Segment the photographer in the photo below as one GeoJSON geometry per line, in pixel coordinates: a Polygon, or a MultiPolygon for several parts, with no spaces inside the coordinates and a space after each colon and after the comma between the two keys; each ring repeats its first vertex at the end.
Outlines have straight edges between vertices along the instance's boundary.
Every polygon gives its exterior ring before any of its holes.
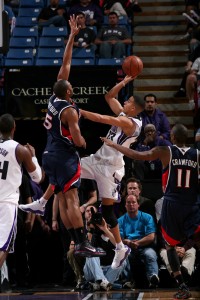
{"type": "Polygon", "coordinates": [[[107,224],[102,217],[101,213],[97,212],[97,213],[91,208],[92,217],[88,225],[89,231],[92,235],[92,239],[91,241],[92,245],[97,245],[95,246],[100,247],[106,252],[106,256],[96,257],[87,257],[86,260],[83,271],[84,271],[84,276],[86,280],[92,282],[91,284],[94,291],[101,290],[105,290],[107,291],[111,289],[114,282],[117,281],[120,275],[123,271],[126,265],[126,259],[123,263],[118,269],[114,270],[111,267],[111,266],[115,252],[113,251],[115,248],[115,240],[113,235],[109,229],[107,224]]]}

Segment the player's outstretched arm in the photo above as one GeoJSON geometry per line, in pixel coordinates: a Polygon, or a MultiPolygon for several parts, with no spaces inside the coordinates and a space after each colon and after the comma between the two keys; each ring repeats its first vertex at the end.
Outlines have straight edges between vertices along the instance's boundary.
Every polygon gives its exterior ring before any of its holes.
{"type": "Polygon", "coordinates": [[[132,159],[139,160],[154,160],[159,159],[163,162],[162,163],[164,162],[164,157],[166,157],[168,161],[169,160],[168,155],[168,147],[162,146],[164,147],[153,147],[155,148],[148,150],[150,151],[139,152],[125,147],[115,143],[108,139],[104,137],[101,137],[101,140],[107,144],[105,145],[107,145],[119,151],[126,156],[132,159]]]}
{"type": "Polygon", "coordinates": [[[115,85],[105,96],[105,99],[113,112],[117,115],[119,115],[123,110],[123,108],[119,101],[116,98],[120,90],[125,87],[127,83],[128,83],[134,79],[133,77],[127,75],[124,79],[124,80],[115,85]]]}
{"type": "Polygon", "coordinates": [[[80,29],[81,28],[77,26],[77,21],[74,15],[70,17],[69,23],[70,27],[70,33],[69,38],[66,45],[63,57],[63,61],[59,72],[57,78],[57,80],[64,79],[64,80],[68,80],[70,72],[71,65],[71,61],[73,48],[74,38],[78,33],[80,29]]]}

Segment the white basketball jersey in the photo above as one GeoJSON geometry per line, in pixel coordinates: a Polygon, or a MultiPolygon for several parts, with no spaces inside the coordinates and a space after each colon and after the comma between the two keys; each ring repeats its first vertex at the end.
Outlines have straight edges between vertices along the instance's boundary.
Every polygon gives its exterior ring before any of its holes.
{"type": "Polygon", "coordinates": [[[18,162],[16,158],[16,149],[18,145],[17,141],[11,140],[0,140],[0,202],[6,202],[4,201],[17,205],[19,200],[19,186],[21,185],[22,177],[21,167],[18,162]]]}
{"type": "MultiPolygon", "coordinates": [[[[128,136],[122,131],[121,127],[113,126],[110,129],[106,137],[116,143],[125,147],[129,148],[132,143],[135,142],[136,139],[139,135],[141,131],[142,123],[143,122],[139,119],[131,117],[127,117],[134,123],[136,123],[136,129],[133,133],[132,135],[128,136]]],[[[103,162],[111,165],[115,165],[121,167],[124,165],[123,154],[115,149],[108,146],[104,143],[100,149],[94,154],[95,158],[104,160],[103,161],[103,162]]],[[[125,116],[125,114],[121,112],[120,116],[125,116]]]]}

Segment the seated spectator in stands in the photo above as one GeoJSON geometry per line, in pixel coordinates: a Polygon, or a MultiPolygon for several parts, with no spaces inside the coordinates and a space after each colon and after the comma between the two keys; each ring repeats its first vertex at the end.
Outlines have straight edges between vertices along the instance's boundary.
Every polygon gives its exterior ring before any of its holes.
{"type": "Polygon", "coordinates": [[[199,128],[196,133],[195,136],[195,148],[199,149],[200,151],[200,128],[199,128]]]}
{"type": "Polygon", "coordinates": [[[133,195],[137,197],[139,205],[140,211],[147,213],[153,216],[154,220],[155,218],[155,206],[153,201],[145,197],[141,196],[142,189],[142,185],[139,179],[133,177],[129,177],[131,178],[128,178],[125,184],[125,186],[122,193],[121,201],[118,205],[118,216],[121,216],[125,214],[126,213],[125,200],[128,194],[129,195],[133,195]]]}
{"type": "Polygon", "coordinates": [[[199,93],[199,91],[197,89],[197,76],[200,75],[200,55],[193,63],[191,68],[190,73],[187,77],[186,82],[186,94],[188,98],[189,102],[189,106],[191,110],[195,109],[195,93],[199,93]]]}
{"type": "Polygon", "coordinates": [[[157,254],[154,248],[156,236],[157,228],[152,216],[139,210],[139,203],[137,197],[134,195],[127,195],[125,204],[127,212],[122,216],[118,220],[120,231],[121,236],[124,244],[128,245],[132,249],[128,258],[130,265],[129,275],[131,280],[134,280],[137,273],[134,268],[134,267],[138,261],[142,261],[145,265],[146,275],[150,287],[157,287],[159,283],[158,271],[157,254]]]}
{"type": "Polygon", "coordinates": [[[86,280],[92,282],[92,287],[93,291],[96,291],[102,289],[107,291],[111,289],[113,284],[118,280],[126,265],[126,259],[120,267],[114,270],[111,267],[112,262],[115,254],[113,250],[115,249],[115,240],[113,235],[109,229],[107,224],[103,218],[101,220],[101,226],[97,220],[91,218],[90,228],[92,235],[92,244],[95,244],[96,247],[102,247],[106,252],[106,256],[98,257],[87,257],[86,260],[83,271],[84,271],[84,276],[86,280]]]}
{"type": "Polygon", "coordinates": [[[92,2],[94,1],[88,0],[79,0],[79,3],[76,4],[72,6],[71,7],[68,12],[68,14],[69,16],[74,14],[75,16],[78,12],[82,12],[85,14],[86,20],[86,25],[89,26],[95,26],[98,28],[100,28],[103,22],[103,14],[101,8],[96,4],[92,2]]]}
{"type": "Polygon", "coordinates": [[[4,5],[4,10],[7,12],[9,21],[9,25],[11,26],[13,18],[15,17],[14,13],[11,7],[7,5],[4,5]]]}
{"type": "Polygon", "coordinates": [[[168,119],[165,113],[160,110],[157,106],[157,97],[153,94],[148,94],[144,96],[145,103],[145,107],[144,111],[140,114],[141,119],[142,117],[143,128],[142,132],[140,136],[143,141],[144,137],[145,139],[144,130],[145,125],[150,124],[154,124],[155,127],[157,131],[157,136],[163,139],[170,140],[170,124],[168,119]]]}
{"type": "Polygon", "coordinates": [[[60,5],[59,4],[59,0],[50,0],[50,5],[46,6],[48,7],[43,7],[38,16],[38,25],[39,29],[40,29],[46,26],[51,26],[53,25],[57,27],[67,26],[67,22],[65,18],[65,14],[66,12],[64,7],[60,5]]]}
{"type": "MultiPolygon", "coordinates": [[[[146,179],[161,179],[162,177],[162,165],[161,161],[157,159],[157,160],[152,161],[148,161],[134,160],[134,168],[135,176],[141,180],[146,179]]],[[[147,151],[157,146],[170,146],[172,145],[170,141],[166,139],[161,138],[157,133],[156,128],[153,124],[146,124],[144,128],[144,140],[137,144],[137,146],[133,149],[140,152],[147,151]]]]}
{"type": "Polygon", "coordinates": [[[103,10],[105,15],[107,15],[111,12],[116,12],[118,16],[127,16],[126,10],[125,8],[127,1],[125,0],[113,1],[115,0],[101,0],[103,1],[99,1],[101,6],[103,10]]]}
{"type": "Polygon", "coordinates": [[[81,179],[81,184],[78,190],[80,205],[80,210],[82,213],[85,212],[87,207],[93,205],[97,206],[98,195],[98,191],[96,182],[95,180],[87,179],[81,179]]]}
{"type": "Polygon", "coordinates": [[[109,25],[101,28],[96,37],[95,42],[96,45],[99,46],[99,56],[102,58],[122,58],[126,56],[127,54],[127,45],[131,45],[132,41],[130,36],[125,26],[120,26],[118,25],[119,19],[118,15],[114,12],[110,12],[112,13],[109,13],[108,18],[109,25]]]}
{"type": "Polygon", "coordinates": [[[80,30],[78,34],[75,37],[73,46],[73,50],[77,48],[87,48],[93,49],[94,52],[96,48],[96,45],[94,45],[94,42],[96,35],[93,29],[87,26],[86,25],[86,21],[85,14],[82,12],[78,12],[76,16],[78,17],[77,21],[77,25],[80,26],[80,30]]]}
{"type": "Polygon", "coordinates": [[[105,15],[107,15],[111,12],[116,12],[118,16],[127,16],[132,19],[134,11],[135,12],[140,12],[142,11],[139,5],[138,6],[138,1],[134,0],[133,1],[121,0],[117,1],[111,0],[100,0],[99,2],[100,8],[101,6],[103,10],[105,15]]]}

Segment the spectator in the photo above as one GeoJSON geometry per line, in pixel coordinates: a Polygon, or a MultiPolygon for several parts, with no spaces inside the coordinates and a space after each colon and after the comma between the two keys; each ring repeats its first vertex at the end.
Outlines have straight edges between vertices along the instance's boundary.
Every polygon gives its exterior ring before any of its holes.
{"type": "Polygon", "coordinates": [[[93,290],[96,291],[102,289],[107,291],[111,289],[113,284],[118,280],[126,265],[126,259],[123,263],[118,269],[114,270],[110,267],[114,256],[115,240],[113,235],[109,229],[107,224],[103,218],[101,225],[94,222],[93,220],[89,227],[93,230],[92,237],[92,241],[94,237],[95,242],[95,246],[100,246],[106,251],[107,255],[100,258],[98,257],[93,258],[88,257],[86,260],[83,271],[84,271],[84,275],[87,282],[88,281],[93,282],[92,285],[93,290]]]}
{"type": "Polygon", "coordinates": [[[79,0],[79,3],[78,3],[74,5],[69,9],[68,14],[69,16],[75,14],[73,15],[77,15],[77,13],[82,12],[85,14],[86,20],[86,25],[89,26],[95,26],[98,28],[100,28],[103,22],[103,14],[101,8],[90,0],[79,0]]]}
{"type": "MultiPolygon", "coordinates": [[[[161,162],[158,158],[157,160],[149,161],[134,160],[134,168],[135,176],[141,180],[146,179],[160,179],[161,181],[162,175],[162,166],[161,162]]],[[[147,151],[157,146],[169,146],[172,144],[169,140],[161,138],[162,137],[158,136],[157,131],[155,125],[151,124],[147,124],[144,128],[144,140],[137,144],[135,148],[135,150],[140,152],[147,151]]]]}
{"type": "Polygon", "coordinates": [[[195,95],[196,91],[198,94],[197,85],[197,77],[200,73],[200,57],[198,57],[193,63],[191,68],[190,73],[187,77],[186,82],[186,93],[189,101],[189,105],[190,109],[194,109],[195,107],[195,95]]]}
{"type": "Polygon", "coordinates": [[[94,42],[96,35],[93,29],[92,29],[87,26],[86,25],[86,18],[84,13],[82,12],[78,12],[76,16],[78,17],[77,20],[77,25],[80,26],[80,30],[78,34],[75,37],[73,47],[74,45],[73,53],[75,48],[89,48],[95,51],[96,47],[94,44],[94,42]]]}
{"type": "Polygon", "coordinates": [[[140,117],[142,118],[143,127],[143,131],[141,134],[142,141],[145,138],[144,133],[144,126],[150,123],[154,125],[157,131],[157,136],[163,139],[170,140],[170,124],[168,119],[164,112],[163,112],[158,108],[157,107],[157,97],[153,94],[148,94],[144,96],[145,103],[145,107],[144,111],[140,113],[140,117]]]}
{"type": "Polygon", "coordinates": [[[130,263],[130,278],[133,279],[136,274],[134,269],[134,265],[140,260],[145,264],[146,274],[150,287],[155,287],[159,284],[158,270],[157,255],[154,249],[157,228],[152,216],[139,210],[139,205],[138,198],[134,195],[127,195],[125,204],[127,212],[122,216],[118,219],[121,237],[122,237],[124,244],[128,245],[131,249],[131,252],[128,258],[130,263]]]}
{"type": "Polygon", "coordinates": [[[51,26],[53,25],[57,27],[63,26],[67,26],[67,22],[65,18],[65,14],[66,12],[63,6],[59,5],[59,0],[50,0],[50,5],[49,5],[46,7],[42,8],[42,9],[38,16],[38,25],[39,29],[41,29],[46,26],[51,26]]]}
{"type": "Polygon", "coordinates": [[[153,216],[154,220],[155,218],[155,206],[153,201],[145,197],[141,196],[142,190],[142,185],[139,179],[132,177],[131,177],[127,179],[124,189],[122,193],[122,197],[121,201],[119,205],[119,210],[118,215],[121,216],[125,214],[126,212],[125,203],[125,199],[127,196],[128,195],[133,195],[137,197],[140,209],[140,211],[147,213],[153,216]]]}
{"type": "Polygon", "coordinates": [[[195,149],[196,147],[199,151],[200,149],[200,128],[199,128],[196,133],[195,136],[195,149]]]}
{"type": "Polygon", "coordinates": [[[95,40],[95,44],[99,46],[99,54],[101,58],[122,58],[126,56],[127,54],[127,45],[131,45],[132,41],[130,36],[125,26],[118,26],[119,18],[116,12],[112,12],[108,14],[108,19],[109,25],[104,27],[100,29],[95,40]]]}
{"type": "Polygon", "coordinates": [[[125,0],[113,1],[115,0],[101,0],[103,1],[99,1],[101,6],[103,10],[105,15],[107,15],[111,12],[113,12],[117,13],[118,16],[127,16],[126,9],[125,11],[125,6],[127,1],[125,0]]]}

